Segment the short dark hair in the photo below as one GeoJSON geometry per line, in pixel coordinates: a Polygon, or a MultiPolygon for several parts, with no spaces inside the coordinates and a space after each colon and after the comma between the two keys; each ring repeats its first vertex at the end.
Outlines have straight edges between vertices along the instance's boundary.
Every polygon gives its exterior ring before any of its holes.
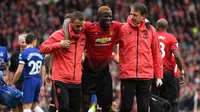
{"type": "Polygon", "coordinates": [[[81,21],[84,21],[85,19],[84,14],[82,12],[78,11],[74,11],[74,12],[70,14],[70,18],[72,21],[77,19],[81,21]]]}
{"type": "Polygon", "coordinates": [[[36,39],[38,38],[36,34],[32,33],[27,33],[26,39],[26,43],[29,44],[33,42],[34,40],[38,40],[36,39]]]}
{"type": "Polygon", "coordinates": [[[137,2],[133,4],[129,7],[132,9],[137,10],[135,11],[140,11],[141,15],[145,15],[143,14],[147,15],[148,14],[147,9],[147,8],[143,3],[137,2]]]}

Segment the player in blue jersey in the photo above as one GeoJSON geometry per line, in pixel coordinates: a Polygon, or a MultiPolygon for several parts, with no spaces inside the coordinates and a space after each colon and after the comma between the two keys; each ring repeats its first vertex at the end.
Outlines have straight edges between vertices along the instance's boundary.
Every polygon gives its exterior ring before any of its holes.
{"type": "Polygon", "coordinates": [[[4,77],[7,73],[7,70],[9,69],[7,69],[9,65],[10,61],[10,59],[8,55],[8,52],[6,47],[0,46],[0,71],[2,71],[3,75],[3,77],[2,77],[5,82],[7,82],[7,77],[8,76],[4,77]]]}
{"type": "MultiPolygon", "coordinates": [[[[6,71],[7,73],[7,68],[9,64],[9,58],[8,53],[6,47],[0,46],[0,71],[2,71],[5,76],[6,71]]],[[[0,105],[0,111],[3,111],[3,107],[4,106],[0,105]]]]}
{"type": "Polygon", "coordinates": [[[6,71],[9,63],[9,58],[8,53],[6,47],[0,46],[0,72],[1,70],[3,72],[5,69],[6,71]]]}
{"type": "Polygon", "coordinates": [[[44,90],[44,84],[45,68],[44,57],[39,51],[36,47],[35,49],[37,42],[37,37],[36,35],[32,33],[28,33],[26,37],[26,42],[27,46],[25,50],[19,54],[19,63],[18,68],[16,72],[13,80],[13,84],[15,84],[19,78],[23,71],[24,80],[22,89],[23,95],[22,101],[23,107],[23,112],[33,112],[31,111],[38,112],[43,112],[43,110],[38,106],[39,96],[40,90],[44,90]]]}

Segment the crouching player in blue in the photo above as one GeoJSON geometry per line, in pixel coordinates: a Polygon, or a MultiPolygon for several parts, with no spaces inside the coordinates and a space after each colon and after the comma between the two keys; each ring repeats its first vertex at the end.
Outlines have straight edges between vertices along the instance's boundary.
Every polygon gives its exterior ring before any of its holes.
{"type": "Polygon", "coordinates": [[[23,94],[22,102],[23,106],[23,112],[33,112],[31,111],[38,112],[43,112],[43,111],[38,105],[40,89],[42,91],[44,91],[44,81],[45,71],[44,56],[40,54],[39,50],[36,47],[35,49],[37,42],[37,37],[36,35],[32,33],[28,33],[26,37],[26,42],[27,46],[25,50],[19,54],[19,64],[13,80],[13,84],[15,84],[19,78],[23,71],[24,79],[22,90],[23,94]],[[41,72],[41,76],[40,74],[41,72]]]}
{"type": "MultiPolygon", "coordinates": [[[[2,73],[2,77],[0,77],[4,79],[3,76],[5,76],[7,72],[7,67],[9,66],[9,62],[10,60],[8,55],[8,51],[7,51],[6,47],[0,46],[0,70],[2,73]]],[[[0,111],[3,111],[4,110],[4,106],[2,105],[0,105],[0,111]]],[[[4,81],[6,81],[5,79],[4,81]]]]}

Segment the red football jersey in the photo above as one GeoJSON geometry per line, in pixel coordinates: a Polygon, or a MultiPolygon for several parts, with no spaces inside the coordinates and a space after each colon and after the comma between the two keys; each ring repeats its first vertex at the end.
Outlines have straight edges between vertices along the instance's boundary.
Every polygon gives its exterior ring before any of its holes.
{"type": "Polygon", "coordinates": [[[89,68],[96,69],[100,69],[107,66],[111,57],[112,53],[114,49],[114,45],[116,44],[116,39],[117,41],[119,31],[121,27],[123,24],[119,22],[113,21],[109,29],[105,31],[100,28],[100,24],[98,22],[96,23],[86,22],[85,25],[85,32],[87,40],[86,45],[87,55],[89,60],[86,60],[88,64],[89,68]]]}
{"type": "Polygon", "coordinates": [[[178,44],[177,40],[175,36],[169,33],[165,32],[157,32],[159,41],[161,48],[162,57],[163,61],[163,66],[164,72],[171,71],[175,72],[173,71],[175,71],[176,62],[174,57],[172,53],[172,50],[178,50],[178,44]]]}

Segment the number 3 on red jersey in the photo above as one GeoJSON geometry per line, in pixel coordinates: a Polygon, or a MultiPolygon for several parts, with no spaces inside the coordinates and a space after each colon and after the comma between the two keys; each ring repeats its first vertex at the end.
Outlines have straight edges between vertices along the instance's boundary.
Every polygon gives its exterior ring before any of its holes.
{"type": "Polygon", "coordinates": [[[163,42],[159,42],[159,43],[161,47],[161,55],[163,59],[165,55],[165,44],[163,42]]]}
{"type": "MultiPolygon", "coordinates": [[[[166,53],[165,52],[165,44],[163,42],[159,42],[159,43],[161,47],[161,55],[163,59],[166,53]]],[[[178,48],[178,43],[176,45],[178,48]]],[[[172,53],[172,55],[173,55],[173,54],[172,53]]]]}

